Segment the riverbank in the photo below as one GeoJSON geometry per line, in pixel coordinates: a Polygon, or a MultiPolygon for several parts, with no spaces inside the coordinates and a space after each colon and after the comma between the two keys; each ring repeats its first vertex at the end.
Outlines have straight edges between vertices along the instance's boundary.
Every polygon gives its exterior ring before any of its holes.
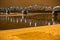
{"type": "Polygon", "coordinates": [[[43,26],[34,27],[26,28],[18,29],[6,30],[0,31],[0,40],[33,40],[31,39],[37,40],[44,40],[42,39],[49,40],[60,40],[59,36],[60,38],[60,24],[56,24],[56,25],[43,26]],[[32,33],[32,34],[31,35],[31,33],[32,33]],[[32,35],[33,34],[35,35],[32,35]],[[37,36],[36,37],[36,35],[37,35],[37,36]],[[38,37],[38,35],[39,35],[39,36],[38,37]],[[45,35],[45,36],[44,37],[44,35],[45,35]],[[35,37],[33,37],[33,36],[34,36],[35,37]],[[27,37],[29,38],[26,38],[27,37]],[[41,37],[41,38],[40,39],[40,37],[41,37]],[[37,39],[37,38],[38,38],[39,39],[37,39]],[[31,38],[31,37],[32,37],[32,38],[31,38]]]}

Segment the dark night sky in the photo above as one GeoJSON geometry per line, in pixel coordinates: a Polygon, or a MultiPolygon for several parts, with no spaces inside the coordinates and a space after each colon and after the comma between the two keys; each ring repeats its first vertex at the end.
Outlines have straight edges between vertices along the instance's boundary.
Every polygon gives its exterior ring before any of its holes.
{"type": "Polygon", "coordinates": [[[27,6],[33,4],[44,4],[53,6],[54,5],[60,5],[60,0],[0,0],[0,7],[4,7],[17,6],[27,6]]]}

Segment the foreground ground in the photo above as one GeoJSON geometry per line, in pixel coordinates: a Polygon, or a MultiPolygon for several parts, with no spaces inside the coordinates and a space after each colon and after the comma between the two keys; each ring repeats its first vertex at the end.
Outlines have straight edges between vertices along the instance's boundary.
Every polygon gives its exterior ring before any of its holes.
{"type": "Polygon", "coordinates": [[[19,29],[6,30],[1,30],[0,33],[0,40],[60,40],[60,24],[56,24],[56,25],[42,26],[38,27],[40,26],[36,27],[25,28],[19,29]]]}

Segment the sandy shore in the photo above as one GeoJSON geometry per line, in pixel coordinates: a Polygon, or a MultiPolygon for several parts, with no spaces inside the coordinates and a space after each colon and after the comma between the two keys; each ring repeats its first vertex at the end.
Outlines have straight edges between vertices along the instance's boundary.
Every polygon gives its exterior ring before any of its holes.
{"type": "Polygon", "coordinates": [[[0,40],[32,40],[33,39],[33,40],[60,40],[60,24],[56,24],[56,25],[49,25],[49,26],[38,26],[38,27],[22,28],[22,29],[3,30],[3,31],[0,31],[0,40]],[[25,38],[28,37],[28,38],[25,38]],[[42,38],[41,37],[42,37],[42,38]],[[41,39],[40,38],[41,38],[41,39]]]}

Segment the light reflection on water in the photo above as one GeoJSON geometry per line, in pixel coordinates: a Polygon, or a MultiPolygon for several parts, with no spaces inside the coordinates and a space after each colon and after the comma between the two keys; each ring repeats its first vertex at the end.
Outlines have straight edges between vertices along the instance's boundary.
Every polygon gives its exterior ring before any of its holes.
{"type": "Polygon", "coordinates": [[[20,16],[0,16],[0,29],[8,29],[19,28],[32,27],[41,26],[46,25],[50,25],[51,24],[51,20],[44,20],[38,19],[40,20],[34,19],[27,19],[29,18],[22,19],[22,17],[20,16]]]}

